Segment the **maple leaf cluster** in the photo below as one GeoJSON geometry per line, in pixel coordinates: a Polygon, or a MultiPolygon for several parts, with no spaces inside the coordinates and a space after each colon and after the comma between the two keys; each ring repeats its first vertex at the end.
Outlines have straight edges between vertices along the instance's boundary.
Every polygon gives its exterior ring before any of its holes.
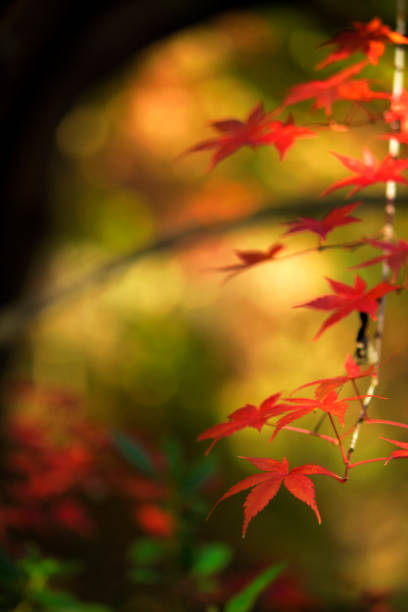
{"type": "Polygon", "coordinates": [[[332,107],[335,102],[341,100],[351,101],[355,103],[369,102],[374,99],[389,99],[389,94],[382,92],[377,92],[370,89],[367,79],[350,79],[357,74],[368,64],[364,61],[347,68],[324,80],[316,80],[294,86],[289,92],[282,103],[282,108],[313,98],[316,99],[311,108],[318,109],[324,109],[326,115],[330,117],[332,114],[332,107]]]}
{"type": "MultiPolygon", "coordinates": [[[[226,421],[208,429],[198,436],[199,441],[212,440],[208,453],[220,439],[230,436],[248,427],[261,431],[265,425],[272,425],[275,429],[270,441],[284,428],[288,428],[293,421],[300,419],[317,410],[337,418],[342,426],[350,402],[363,399],[368,396],[360,395],[340,399],[335,389],[358,379],[376,376],[376,367],[372,366],[362,370],[349,354],[344,365],[347,374],[330,378],[313,381],[301,386],[296,391],[311,386],[316,386],[315,398],[295,397],[281,398],[281,393],[276,393],[262,402],[259,407],[249,404],[231,413],[226,421]],[[287,413],[272,424],[272,420],[285,413],[287,413]]],[[[302,501],[311,506],[320,522],[320,517],[315,498],[313,484],[305,475],[318,474],[326,474],[342,482],[341,477],[321,466],[308,464],[289,470],[286,458],[281,462],[273,459],[263,458],[243,457],[267,473],[250,476],[232,487],[218,500],[210,514],[225,499],[250,487],[254,487],[244,503],[244,516],[243,537],[250,521],[276,495],[282,482],[288,490],[302,501]]],[[[323,439],[334,440],[327,436],[321,435],[323,439]]]]}
{"type": "Polygon", "coordinates": [[[400,33],[392,31],[390,28],[382,23],[381,19],[375,17],[369,23],[353,22],[353,30],[341,32],[322,44],[321,46],[337,45],[337,49],[333,52],[324,60],[318,64],[317,69],[321,69],[332,63],[346,59],[355,52],[360,51],[365,55],[371,64],[376,65],[379,59],[384,53],[386,43],[403,44],[408,44],[408,39],[400,33]]]}
{"type": "Polygon", "coordinates": [[[218,120],[211,123],[212,128],[220,135],[201,142],[188,149],[185,154],[208,150],[214,150],[209,169],[213,169],[218,164],[244,146],[250,147],[254,150],[263,145],[274,145],[278,151],[281,161],[285,158],[286,153],[299,138],[316,136],[316,132],[305,126],[296,125],[291,115],[284,121],[276,119],[276,115],[287,107],[305,100],[314,98],[313,109],[323,109],[328,117],[332,117],[332,106],[336,101],[345,100],[359,104],[377,99],[391,100],[391,108],[385,115],[385,119],[390,122],[396,119],[406,118],[406,95],[396,98],[385,92],[371,90],[368,79],[353,79],[369,63],[376,64],[379,58],[384,52],[386,43],[407,44],[408,38],[392,30],[383,24],[380,19],[375,18],[367,24],[355,22],[353,30],[340,33],[322,45],[337,45],[337,49],[318,65],[318,69],[347,58],[358,50],[364,53],[367,59],[344,69],[324,80],[315,80],[292,87],[279,108],[272,112],[266,113],[262,103],[256,104],[244,121],[233,118],[218,120]]]}

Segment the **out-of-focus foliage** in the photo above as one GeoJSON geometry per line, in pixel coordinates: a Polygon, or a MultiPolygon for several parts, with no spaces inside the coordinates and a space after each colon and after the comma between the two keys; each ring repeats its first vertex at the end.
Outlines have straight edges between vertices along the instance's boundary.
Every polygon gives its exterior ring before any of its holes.
{"type": "Polygon", "coordinates": [[[1,609],[16,612],[109,612],[109,608],[102,605],[81,602],[67,591],[53,588],[50,583],[51,579],[69,576],[77,570],[76,564],[62,563],[54,559],[41,556],[37,550],[31,549],[14,565],[2,552],[0,558],[1,567],[0,576],[0,584],[2,589],[0,596],[1,609]]]}

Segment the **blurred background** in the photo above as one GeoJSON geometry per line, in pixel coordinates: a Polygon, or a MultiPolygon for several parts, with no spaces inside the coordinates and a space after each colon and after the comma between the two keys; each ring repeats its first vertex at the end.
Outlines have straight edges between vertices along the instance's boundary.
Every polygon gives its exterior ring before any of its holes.
{"type": "MultiPolygon", "coordinates": [[[[246,430],[220,442],[208,456],[196,436],[248,402],[256,405],[278,390],[287,395],[309,380],[342,374],[346,353],[354,351],[358,315],[348,317],[314,343],[312,339],[323,320],[321,313],[291,307],[327,292],[326,276],[351,284],[355,273],[347,268],[375,255],[371,249],[317,253],[261,265],[226,282],[219,268],[236,262],[235,249],[265,249],[280,239],[285,223],[303,215],[321,217],[342,200],[319,199],[320,192],[346,173],[329,151],[360,158],[364,145],[383,158],[387,145],[378,137],[385,125],[363,125],[350,131],[320,130],[316,138],[298,141],[281,163],[274,147],[244,148],[208,173],[209,152],[180,156],[187,148],[212,136],[210,121],[231,117],[243,119],[260,99],[269,112],[280,104],[289,86],[326,76],[351,62],[316,73],[314,67],[328,52],[319,45],[353,20],[367,20],[377,15],[390,25],[394,23],[392,3],[374,1],[355,6],[317,1],[306,11],[300,4],[274,3],[257,7],[232,7],[148,45],[89,87],[82,85],[56,122],[46,166],[46,220],[37,240],[24,242],[25,222],[17,248],[27,258],[16,289],[26,302],[55,294],[124,254],[141,251],[128,262],[37,312],[22,329],[25,309],[9,310],[0,327],[16,324],[17,335],[6,351],[2,388],[5,479],[0,509],[2,609],[29,612],[39,610],[216,610],[266,566],[284,561],[287,567],[264,593],[255,609],[276,611],[359,610],[382,612],[407,609],[408,595],[405,569],[408,559],[406,464],[369,465],[356,469],[345,486],[316,477],[317,500],[324,521],[319,527],[312,512],[284,491],[251,523],[246,539],[241,540],[242,499],[227,500],[206,523],[207,512],[227,488],[254,470],[237,456],[287,457],[291,466],[314,462],[340,473],[343,467],[336,450],[322,441],[285,431],[269,446],[270,431],[246,430]],[[149,245],[181,231],[170,247],[149,245]],[[186,241],[183,231],[193,229],[196,233],[186,241]]],[[[373,403],[373,417],[406,421],[406,295],[388,297],[380,393],[390,401],[373,403]]],[[[379,233],[383,220],[381,185],[365,190],[368,200],[355,213],[363,222],[335,230],[335,243],[379,233]]],[[[362,431],[355,460],[387,455],[391,449],[378,435],[402,439],[401,433],[375,426],[362,431]]],[[[364,74],[378,89],[391,87],[393,53],[389,48],[377,68],[370,66],[364,74]]],[[[325,120],[322,112],[311,113],[309,101],[292,108],[297,123],[311,125],[325,120]]],[[[297,234],[285,240],[291,252],[316,245],[313,235],[297,234]]],[[[396,216],[396,235],[406,237],[408,216],[400,209],[396,216]]],[[[360,271],[370,286],[380,281],[379,266],[360,271]]],[[[340,120],[348,113],[349,103],[336,103],[335,115],[340,120]]],[[[304,427],[314,427],[316,416],[304,419],[304,427]]],[[[374,106],[379,112],[387,106],[379,100],[374,106]]],[[[349,423],[359,414],[355,404],[349,423]]]]}

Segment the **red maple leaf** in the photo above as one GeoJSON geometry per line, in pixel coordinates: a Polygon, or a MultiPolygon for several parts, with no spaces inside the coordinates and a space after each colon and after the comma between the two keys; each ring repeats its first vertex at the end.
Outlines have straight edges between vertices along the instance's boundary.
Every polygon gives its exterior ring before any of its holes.
{"type": "Polygon", "coordinates": [[[364,241],[376,248],[381,249],[386,252],[382,255],[361,263],[352,267],[351,269],[355,269],[369,266],[381,262],[386,261],[392,272],[392,282],[396,281],[399,272],[401,268],[408,263],[408,242],[403,239],[399,239],[396,243],[367,239],[364,241]]]}
{"type": "Polygon", "coordinates": [[[286,223],[287,225],[292,226],[289,230],[284,233],[283,236],[304,231],[309,231],[318,235],[325,242],[328,233],[332,231],[337,227],[355,222],[361,221],[360,219],[348,215],[362,202],[354,202],[356,203],[349,204],[340,208],[336,208],[331,211],[320,221],[314,218],[302,217],[299,220],[286,223]]]}
{"type": "Polygon", "coordinates": [[[332,115],[332,107],[333,103],[339,100],[348,100],[356,102],[367,102],[373,99],[380,99],[389,98],[389,94],[382,92],[376,92],[371,90],[366,79],[350,80],[350,78],[361,71],[363,67],[367,65],[366,60],[347,68],[333,75],[325,80],[317,80],[304,83],[293,87],[289,92],[282,104],[283,107],[303,101],[312,98],[316,98],[312,108],[323,108],[327,116],[332,115]]]}
{"type": "Polygon", "coordinates": [[[368,313],[375,321],[378,304],[378,299],[391,291],[395,291],[401,287],[395,285],[391,285],[387,282],[381,282],[368,291],[366,291],[366,283],[360,276],[356,275],[355,280],[354,287],[339,282],[326,277],[326,279],[334,292],[334,294],[323,296],[309,302],[295,306],[323,310],[333,310],[335,311],[323,324],[314,338],[315,341],[328,327],[333,325],[354,311],[368,313]]]}
{"type": "Polygon", "coordinates": [[[277,404],[281,394],[277,393],[269,397],[262,402],[258,408],[250,403],[228,415],[228,421],[224,423],[218,424],[206,430],[197,437],[198,441],[214,439],[205,453],[209,453],[214,446],[220,439],[231,435],[247,427],[251,427],[256,429],[260,432],[269,419],[286,411],[289,407],[282,404],[277,404]]]}
{"type": "Polygon", "coordinates": [[[318,387],[315,392],[315,398],[285,398],[285,401],[289,402],[293,405],[289,408],[293,411],[280,419],[276,424],[275,430],[269,441],[271,441],[276,437],[280,430],[294,421],[316,410],[320,410],[338,418],[341,425],[344,426],[344,417],[348,407],[348,402],[366,397],[364,395],[345,398],[340,401],[337,394],[334,389],[329,390],[318,387]]]}
{"type": "Polygon", "coordinates": [[[326,195],[337,189],[351,185],[357,185],[347,195],[350,197],[363,188],[376,183],[391,181],[408,184],[408,181],[400,173],[408,167],[408,159],[394,159],[389,153],[380,163],[367,147],[363,148],[363,161],[341,155],[335,152],[331,152],[345,167],[355,173],[355,176],[345,178],[338,181],[323,191],[322,196],[326,195]]]}
{"type": "Polygon", "coordinates": [[[376,17],[367,23],[357,22],[353,22],[354,30],[346,31],[339,33],[320,46],[337,45],[337,49],[318,65],[316,69],[320,69],[330,64],[347,58],[353,53],[357,51],[363,52],[367,57],[370,63],[376,65],[379,59],[383,54],[385,50],[385,43],[407,44],[408,40],[405,36],[391,30],[388,26],[384,25],[380,19],[376,17]]]}
{"type": "Polygon", "coordinates": [[[408,131],[403,131],[405,132],[391,133],[378,135],[379,138],[382,138],[388,140],[394,139],[403,144],[408,144],[408,131]]]}
{"type": "Polygon", "coordinates": [[[235,251],[238,257],[241,261],[235,264],[217,268],[218,271],[227,272],[232,272],[230,276],[234,276],[239,273],[255,265],[275,259],[277,254],[285,248],[283,244],[275,243],[265,250],[237,250],[235,251]]]}
{"type": "Polygon", "coordinates": [[[262,103],[258,103],[251,111],[244,122],[236,119],[228,119],[212,122],[211,126],[221,134],[217,137],[201,142],[188,149],[185,154],[204,150],[215,149],[214,153],[211,160],[209,170],[213,169],[218,163],[235,152],[243,146],[248,146],[254,149],[260,144],[259,139],[265,132],[266,127],[271,118],[271,114],[265,113],[262,103]]]}
{"type": "Polygon", "coordinates": [[[301,138],[314,136],[315,132],[307,128],[295,125],[292,116],[285,123],[272,118],[274,113],[265,113],[261,102],[253,108],[244,122],[236,119],[229,119],[212,122],[212,127],[221,134],[216,137],[199,143],[188,149],[184,154],[211,149],[215,150],[211,160],[209,170],[213,169],[218,163],[241,148],[247,146],[253,149],[263,145],[273,145],[277,148],[281,161],[288,150],[294,143],[297,138],[301,138]]]}
{"type": "Polygon", "coordinates": [[[293,145],[297,138],[313,137],[317,134],[310,129],[300,126],[296,126],[292,116],[290,116],[285,123],[276,120],[267,124],[268,131],[263,135],[259,137],[258,142],[259,145],[273,145],[277,148],[281,160],[283,160],[288,149],[293,145]]]}
{"type": "Polygon", "coordinates": [[[401,449],[402,450],[396,450],[392,451],[386,463],[388,463],[391,459],[398,458],[407,458],[408,456],[408,442],[397,441],[380,436],[380,438],[385,440],[393,444],[401,449]]]}
{"type": "Polygon", "coordinates": [[[282,462],[272,459],[266,458],[240,457],[249,461],[263,472],[249,476],[230,488],[218,501],[210,512],[210,515],[221,501],[249,488],[254,487],[246,499],[244,505],[244,520],[242,534],[244,538],[249,523],[276,495],[282,483],[290,493],[311,507],[315,513],[320,525],[321,519],[315,497],[314,485],[307,475],[320,474],[330,476],[340,481],[342,480],[339,476],[319,465],[309,464],[299,466],[289,470],[287,459],[283,458],[282,462]]]}
{"type": "MultiPolygon", "coordinates": [[[[393,94],[391,97],[391,102],[390,109],[384,113],[384,118],[387,123],[391,123],[395,121],[400,121],[401,131],[406,133],[408,130],[408,91],[404,89],[400,94],[393,94]]],[[[395,137],[399,135],[387,135],[387,137],[395,137]]]]}
{"type": "Polygon", "coordinates": [[[320,379],[307,383],[298,387],[295,391],[312,386],[318,385],[318,389],[320,393],[329,391],[345,384],[345,383],[369,376],[371,377],[376,375],[377,366],[372,365],[363,370],[360,367],[354,360],[350,354],[347,354],[346,360],[344,366],[347,375],[342,375],[330,378],[320,379]]]}

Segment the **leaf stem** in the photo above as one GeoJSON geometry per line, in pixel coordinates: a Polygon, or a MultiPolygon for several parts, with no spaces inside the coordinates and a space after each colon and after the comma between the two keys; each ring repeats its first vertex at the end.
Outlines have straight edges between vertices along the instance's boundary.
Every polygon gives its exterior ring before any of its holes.
{"type": "Polygon", "coordinates": [[[312,247],[284,255],[275,258],[274,261],[279,261],[296,257],[315,252],[325,251],[330,249],[353,248],[357,248],[364,245],[366,243],[362,240],[356,240],[342,243],[328,244],[320,244],[315,247],[312,247]]]}
{"type": "Polygon", "coordinates": [[[400,422],[381,419],[374,419],[369,418],[365,419],[365,424],[381,424],[399,427],[408,429],[408,424],[402,423],[400,422]]]}
{"type": "Polygon", "coordinates": [[[329,418],[333,429],[335,433],[341,453],[343,462],[345,466],[347,466],[349,462],[348,458],[346,457],[343,445],[342,440],[339,434],[332,415],[328,413],[329,418]]]}
{"type": "Polygon", "coordinates": [[[287,425],[282,428],[283,429],[292,431],[309,435],[320,438],[327,441],[336,446],[340,445],[338,439],[336,439],[330,436],[328,436],[324,434],[320,434],[314,431],[303,428],[300,428],[295,426],[291,426],[287,425]]]}
{"type": "Polygon", "coordinates": [[[360,465],[377,462],[381,462],[379,461],[385,462],[390,458],[388,457],[382,457],[378,458],[368,459],[349,464],[347,468],[352,469],[360,465]]]}

